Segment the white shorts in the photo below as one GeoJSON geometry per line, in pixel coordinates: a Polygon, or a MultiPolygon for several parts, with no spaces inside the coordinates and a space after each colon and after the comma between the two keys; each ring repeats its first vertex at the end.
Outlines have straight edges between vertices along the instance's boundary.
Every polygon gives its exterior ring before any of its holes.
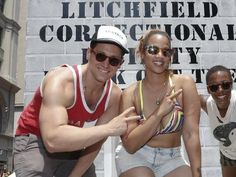
{"type": "Polygon", "coordinates": [[[124,172],[132,168],[143,166],[148,167],[153,171],[156,177],[162,177],[179,167],[187,164],[181,155],[180,148],[181,147],[171,148],[154,148],[147,146],[147,145],[143,147],[135,153],[133,154],[129,154],[120,143],[116,149],[116,157],[115,157],[117,173],[119,175],[124,172]]]}

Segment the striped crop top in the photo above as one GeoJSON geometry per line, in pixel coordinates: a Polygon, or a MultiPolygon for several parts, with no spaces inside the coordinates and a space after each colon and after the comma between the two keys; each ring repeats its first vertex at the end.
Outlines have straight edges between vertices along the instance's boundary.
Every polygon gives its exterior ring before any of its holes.
{"type": "MultiPolygon", "coordinates": [[[[179,131],[182,129],[184,121],[184,114],[182,108],[178,102],[177,103],[177,99],[175,102],[175,106],[173,110],[166,116],[162,119],[165,119],[167,123],[166,122],[163,126],[163,121],[160,122],[160,128],[156,133],[155,135],[164,134],[174,133],[179,131]]],[[[144,115],[144,109],[143,96],[142,79],[139,83],[139,92],[141,109],[140,116],[144,118],[145,121],[146,119],[146,117],[144,115]]],[[[169,76],[169,81],[171,87],[173,85],[172,82],[171,78],[169,76]]],[[[172,94],[174,91],[173,89],[173,91],[172,94]]]]}

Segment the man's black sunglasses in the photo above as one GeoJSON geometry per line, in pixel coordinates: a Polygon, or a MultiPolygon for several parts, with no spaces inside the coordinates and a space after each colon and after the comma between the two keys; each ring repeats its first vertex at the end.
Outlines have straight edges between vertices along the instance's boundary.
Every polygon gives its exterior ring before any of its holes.
{"type": "Polygon", "coordinates": [[[107,58],[109,59],[109,63],[110,65],[115,67],[121,65],[123,62],[124,61],[123,58],[117,59],[119,58],[114,57],[110,57],[101,52],[97,52],[92,49],[91,50],[95,55],[95,57],[98,62],[102,62],[106,60],[107,58]]]}
{"type": "Polygon", "coordinates": [[[153,55],[157,55],[160,51],[162,52],[163,56],[167,57],[171,57],[174,53],[174,50],[170,48],[159,48],[158,46],[152,45],[147,45],[145,48],[149,54],[153,55]]]}
{"type": "Polygon", "coordinates": [[[231,89],[232,83],[233,82],[224,81],[218,84],[214,84],[210,85],[207,86],[211,92],[216,92],[220,89],[219,88],[220,85],[223,90],[227,90],[231,89]]]}

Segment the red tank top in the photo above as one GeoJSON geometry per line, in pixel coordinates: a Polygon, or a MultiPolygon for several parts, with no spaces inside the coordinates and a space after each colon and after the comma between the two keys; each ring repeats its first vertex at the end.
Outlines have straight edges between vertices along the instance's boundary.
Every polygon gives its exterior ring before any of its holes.
{"type": "MultiPolygon", "coordinates": [[[[82,75],[81,66],[76,65],[72,67],[67,65],[63,65],[69,67],[73,72],[74,77],[75,81],[75,97],[76,97],[73,105],[69,108],[67,108],[68,118],[68,124],[80,127],[84,127],[83,126],[86,121],[93,121],[99,118],[104,112],[105,111],[109,101],[112,87],[112,81],[108,80],[105,85],[102,95],[99,100],[94,110],[92,110],[87,106],[82,88],[83,88],[82,83],[82,75]]],[[[20,135],[32,133],[38,136],[40,136],[39,122],[39,112],[42,100],[42,97],[40,92],[40,88],[39,87],[36,91],[32,100],[22,113],[18,121],[18,126],[16,130],[16,135],[20,135]]]]}

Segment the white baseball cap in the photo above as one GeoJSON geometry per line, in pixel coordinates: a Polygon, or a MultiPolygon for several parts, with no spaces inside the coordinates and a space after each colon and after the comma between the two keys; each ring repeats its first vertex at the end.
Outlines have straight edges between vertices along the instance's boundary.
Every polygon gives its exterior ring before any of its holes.
{"type": "Polygon", "coordinates": [[[100,26],[98,30],[93,36],[91,40],[90,47],[91,47],[96,43],[111,43],[116,45],[122,49],[124,53],[129,53],[128,49],[127,48],[127,39],[125,35],[119,28],[112,26],[100,26]]]}

